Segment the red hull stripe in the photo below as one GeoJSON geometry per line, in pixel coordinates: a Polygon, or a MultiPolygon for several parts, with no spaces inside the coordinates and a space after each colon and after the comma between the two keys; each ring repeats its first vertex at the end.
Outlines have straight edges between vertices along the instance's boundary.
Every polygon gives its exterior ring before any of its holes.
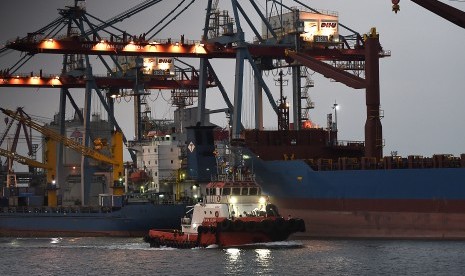
{"type": "Polygon", "coordinates": [[[272,198],[272,201],[281,208],[290,209],[296,209],[325,211],[364,211],[387,212],[409,212],[432,213],[465,213],[465,200],[447,200],[437,199],[433,200],[411,199],[300,199],[296,198],[290,199],[276,198],[272,198]]]}

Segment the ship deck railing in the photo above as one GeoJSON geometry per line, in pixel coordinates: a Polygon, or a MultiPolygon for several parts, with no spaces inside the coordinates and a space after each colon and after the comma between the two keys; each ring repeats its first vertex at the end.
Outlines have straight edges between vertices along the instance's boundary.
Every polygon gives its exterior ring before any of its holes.
{"type": "Polygon", "coordinates": [[[227,174],[218,174],[217,176],[213,176],[211,180],[213,182],[234,182],[238,181],[245,182],[255,182],[255,174],[249,173],[231,173],[227,174]]]}
{"type": "Polygon", "coordinates": [[[62,213],[60,214],[75,213],[109,213],[117,209],[120,209],[120,207],[116,207],[94,206],[86,206],[78,207],[80,206],[64,207],[50,207],[46,206],[42,207],[26,206],[11,206],[9,207],[4,207],[0,208],[0,213],[35,213],[52,214],[56,213],[57,214],[62,213]]]}
{"type": "Polygon", "coordinates": [[[378,160],[376,158],[362,157],[359,158],[355,157],[340,157],[336,159],[321,158],[317,159],[308,159],[304,161],[314,170],[319,171],[350,170],[370,170],[393,169],[420,169],[443,168],[465,168],[465,154],[463,154],[459,157],[456,157],[450,154],[436,154],[431,157],[427,157],[412,155],[405,158],[398,156],[387,156],[378,160]]]}

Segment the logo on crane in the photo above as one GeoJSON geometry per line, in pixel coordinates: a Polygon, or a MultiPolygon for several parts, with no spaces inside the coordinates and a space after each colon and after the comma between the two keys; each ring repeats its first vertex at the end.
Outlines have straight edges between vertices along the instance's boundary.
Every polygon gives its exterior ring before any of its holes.
{"type": "Polygon", "coordinates": [[[167,63],[171,64],[172,63],[172,59],[170,58],[159,58],[158,61],[158,63],[167,63]]]}
{"type": "Polygon", "coordinates": [[[321,22],[320,28],[337,28],[337,22],[321,22]]]}

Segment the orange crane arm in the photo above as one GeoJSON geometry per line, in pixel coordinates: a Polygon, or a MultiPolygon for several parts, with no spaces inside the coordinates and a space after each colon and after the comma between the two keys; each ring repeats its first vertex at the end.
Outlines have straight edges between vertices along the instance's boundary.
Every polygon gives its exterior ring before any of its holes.
{"type": "Polygon", "coordinates": [[[300,53],[294,51],[288,50],[286,52],[288,56],[304,65],[312,70],[319,72],[328,78],[331,78],[344,84],[355,89],[359,89],[366,88],[366,84],[365,80],[357,76],[335,67],[322,61],[316,59],[310,56],[300,53]]]}
{"type": "Polygon", "coordinates": [[[49,129],[44,127],[33,121],[23,116],[19,115],[12,111],[7,109],[0,108],[1,111],[6,115],[12,118],[21,122],[35,130],[41,133],[45,136],[58,142],[64,143],[63,145],[76,151],[83,155],[94,159],[100,161],[114,165],[121,165],[119,161],[107,156],[100,153],[88,147],[84,146],[73,140],[63,136],[49,129]]]}

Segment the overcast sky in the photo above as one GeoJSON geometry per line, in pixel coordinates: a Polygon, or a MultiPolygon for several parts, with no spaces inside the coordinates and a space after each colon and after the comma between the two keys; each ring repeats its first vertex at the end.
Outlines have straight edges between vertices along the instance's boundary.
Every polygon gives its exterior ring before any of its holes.
{"type": "MultiPolygon", "coordinates": [[[[372,26],[377,28],[383,48],[392,52],[392,56],[380,61],[381,108],[384,112],[383,125],[383,134],[385,141],[384,154],[388,156],[392,150],[403,156],[412,155],[430,156],[437,153],[447,153],[458,155],[465,152],[465,47],[465,30],[447,21],[409,1],[401,0],[400,4],[401,10],[397,15],[391,11],[391,0],[315,0],[303,2],[314,8],[338,12],[340,22],[360,33],[367,33],[372,26]]],[[[364,140],[364,127],[366,110],[364,90],[355,90],[329,80],[316,73],[312,76],[316,86],[309,91],[316,108],[309,113],[312,120],[321,126],[326,127],[326,114],[332,112],[331,107],[336,100],[340,107],[338,114],[339,140],[364,140]]],[[[3,1],[0,11],[0,43],[39,29],[58,17],[57,9],[70,5],[72,1],[55,0],[29,1],[3,1]]],[[[52,118],[59,108],[59,89],[0,88],[0,107],[14,109],[20,105],[31,115],[52,118]]],[[[206,1],[198,1],[156,38],[178,39],[183,33],[187,39],[200,39],[205,15],[206,1]]],[[[118,25],[132,34],[142,34],[156,24],[177,1],[163,1],[126,22],[118,25]]],[[[109,0],[89,0],[86,11],[105,20],[143,1],[109,0]]],[[[60,72],[61,60],[59,56],[37,55],[18,72],[26,73],[43,69],[44,74],[56,74],[60,72]]],[[[155,118],[172,118],[173,107],[168,104],[170,92],[154,92],[148,100],[155,118]]],[[[128,116],[132,111],[132,102],[123,101],[116,105],[116,117],[127,137],[132,139],[134,131],[133,119],[128,116]]],[[[232,100],[234,87],[233,73],[234,61],[211,61],[232,100]]],[[[248,64],[245,69],[244,92],[244,125],[253,127],[253,112],[249,94],[253,87],[248,64]]],[[[217,89],[208,89],[207,108],[215,109],[225,107],[217,89]]],[[[275,130],[277,123],[266,99],[265,127],[275,130]]],[[[17,55],[0,56],[0,70],[10,67],[18,60],[17,55]]],[[[223,113],[212,117],[214,123],[224,127],[227,121],[223,113]]],[[[104,74],[96,57],[91,57],[95,74],[104,74]]],[[[78,103],[82,103],[83,90],[71,90],[78,103]]],[[[465,2],[443,1],[460,9],[465,11],[465,2]]],[[[280,90],[269,80],[268,85],[277,100],[280,90]]],[[[250,19],[260,25],[259,17],[248,7],[250,19]]],[[[229,9],[230,1],[221,0],[220,9],[229,9]]],[[[247,41],[252,41],[253,34],[245,27],[247,41]]],[[[0,134],[4,133],[3,113],[0,117],[0,134]]],[[[104,109],[94,103],[93,108],[96,112],[104,109]]],[[[198,60],[190,59],[190,63],[198,67],[198,60]]],[[[290,86],[285,92],[290,99],[290,86]]],[[[248,1],[241,1],[246,8],[248,1]]],[[[241,20],[243,27],[246,22],[241,20]]]]}

